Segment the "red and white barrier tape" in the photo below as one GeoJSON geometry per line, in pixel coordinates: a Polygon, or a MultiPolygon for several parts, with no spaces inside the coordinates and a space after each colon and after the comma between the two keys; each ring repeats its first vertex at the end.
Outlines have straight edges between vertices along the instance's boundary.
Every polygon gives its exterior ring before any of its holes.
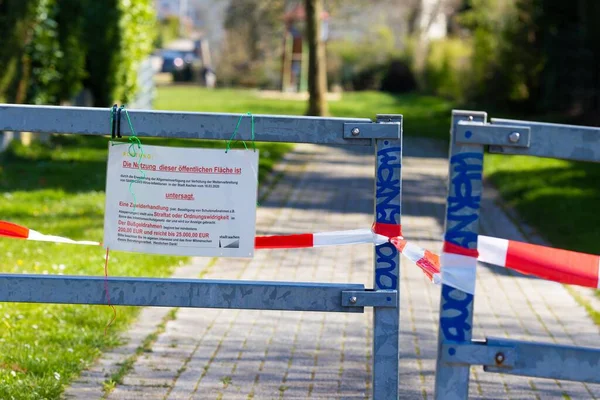
{"type": "MultiPolygon", "coordinates": [[[[474,295],[476,262],[480,261],[515,270],[521,273],[557,282],[594,288],[600,288],[600,256],[552,248],[485,236],[478,236],[478,250],[470,250],[445,242],[441,257],[402,239],[400,225],[382,224],[374,224],[373,229],[364,229],[291,235],[257,236],[255,240],[256,249],[306,248],[369,243],[379,245],[389,241],[395,245],[400,252],[422,269],[428,278],[437,285],[443,283],[474,295]]],[[[30,240],[87,245],[101,245],[98,241],[76,241],[62,237],[42,234],[36,231],[8,222],[0,221],[0,237],[6,237],[30,240]]]]}
{"type": "Polygon", "coordinates": [[[596,288],[600,288],[600,256],[584,253],[552,248],[515,241],[484,236],[478,236],[479,261],[485,262],[515,270],[521,273],[567,284],[596,288]]]}
{"type": "Polygon", "coordinates": [[[60,243],[64,243],[84,245],[100,245],[100,242],[88,241],[76,241],[62,237],[50,235],[46,235],[31,229],[5,221],[0,221],[0,237],[5,237],[29,240],[38,241],[42,241],[60,243]]]}
{"type": "Polygon", "coordinates": [[[440,258],[441,272],[441,281],[445,284],[474,295],[476,277],[477,255],[477,251],[464,248],[445,241],[443,247],[442,254],[440,258]]]}
{"type": "MultiPolygon", "coordinates": [[[[385,243],[389,241],[389,237],[369,229],[357,229],[353,230],[287,235],[263,236],[256,236],[255,243],[255,249],[309,248],[316,247],[357,244],[372,243],[376,245],[385,243]]],[[[4,221],[0,221],[0,237],[5,237],[29,240],[88,245],[101,245],[101,243],[92,241],[77,241],[62,237],[42,234],[38,232],[19,225],[4,221]]]]}
{"type": "Polygon", "coordinates": [[[408,242],[392,238],[391,241],[403,254],[420,267],[431,281],[437,284],[443,283],[474,295],[475,277],[473,267],[477,260],[517,271],[523,274],[535,276],[547,280],[568,284],[600,289],[600,256],[547,247],[509,240],[478,235],[478,250],[457,249],[446,243],[441,257],[408,242]],[[449,269],[448,273],[444,273],[445,269],[449,269]]]}
{"type": "Polygon", "coordinates": [[[356,244],[372,243],[376,245],[382,244],[388,242],[389,238],[383,235],[378,234],[369,229],[359,229],[355,230],[340,231],[287,235],[265,236],[256,236],[255,241],[255,249],[262,249],[304,248],[356,244]]]}
{"type": "Polygon", "coordinates": [[[436,254],[422,248],[412,243],[400,238],[391,238],[390,240],[402,254],[422,269],[428,278],[434,282],[439,283],[441,278],[439,264],[440,266],[440,257],[436,254]]]}

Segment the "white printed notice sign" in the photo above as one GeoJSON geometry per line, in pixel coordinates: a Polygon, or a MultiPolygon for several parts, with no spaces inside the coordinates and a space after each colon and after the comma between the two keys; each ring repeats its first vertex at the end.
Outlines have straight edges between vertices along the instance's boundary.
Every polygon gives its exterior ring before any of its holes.
{"type": "Polygon", "coordinates": [[[126,145],[109,145],[104,232],[104,246],[114,250],[175,255],[201,256],[252,257],[254,253],[257,189],[258,151],[211,149],[178,148],[143,145],[141,154],[130,155],[126,145]]]}

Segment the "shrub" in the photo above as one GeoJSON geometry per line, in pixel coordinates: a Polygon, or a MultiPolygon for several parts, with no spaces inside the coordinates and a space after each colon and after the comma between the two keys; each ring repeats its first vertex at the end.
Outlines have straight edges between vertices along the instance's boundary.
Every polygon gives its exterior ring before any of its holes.
{"type": "Polygon", "coordinates": [[[0,49],[0,67],[4,72],[0,77],[0,99],[11,102],[23,103],[56,104],[69,99],[84,86],[92,92],[95,106],[107,106],[116,100],[126,103],[134,96],[137,89],[137,74],[140,62],[150,54],[154,40],[155,18],[152,0],[11,0],[4,3],[0,2],[0,36],[3,40],[0,49]]]}
{"type": "Polygon", "coordinates": [[[160,21],[156,22],[158,33],[155,40],[154,46],[157,48],[162,48],[170,42],[176,40],[179,36],[181,28],[180,19],[176,16],[168,16],[160,21]]]}
{"type": "Polygon", "coordinates": [[[472,49],[469,42],[456,38],[446,38],[431,42],[428,54],[426,60],[424,75],[424,83],[426,91],[461,102],[466,100],[469,96],[471,85],[470,77],[471,71],[471,59],[472,49]]]}
{"type": "Polygon", "coordinates": [[[360,41],[346,39],[330,41],[327,45],[327,55],[328,81],[330,85],[337,84],[348,90],[376,90],[381,88],[381,84],[387,72],[391,58],[399,57],[399,51],[396,47],[393,32],[387,26],[375,26],[372,31],[365,34],[360,41]]]}
{"type": "Polygon", "coordinates": [[[354,75],[352,80],[353,84],[353,89],[358,91],[367,90],[379,90],[392,93],[402,93],[414,91],[417,87],[416,81],[408,63],[398,58],[394,58],[379,64],[369,66],[363,70],[354,75]]]}
{"type": "Polygon", "coordinates": [[[94,98],[94,105],[102,107],[110,105],[115,101],[126,103],[133,98],[137,90],[137,74],[140,63],[151,53],[153,47],[155,30],[155,17],[152,0],[85,0],[85,26],[82,43],[87,48],[86,69],[89,74],[88,78],[85,82],[85,86],[90,89],[94,98]]]}
{"type": "Polygon", "coordinates": [[[84,48],[77,42],[81,37],[82,27],[81,8],[79,0],[38,0],[32,32],[31,40],[25,47],[30,70],[26,102],[37,104],[58,104],[63,100],[71,98],[82,88],[82,81],[85,76],[85,57],[84,48]]]}
{"type": "Polygon", "coordinates": [[[33,3],[20,0],[7,0],[0,3],[0,36],[1,40],[0,53],[0,67],[3,71],[0,74],[0,101],[5,102],[25,101],[25,91],[21,82],[27,81],[27,74],[24,68],[25,52],[25,45],[30,32],[30,26],[34,23],[37,9],[33,3]]]}
{"type": "Polygon", "coordinates": [[[370,65],[359,71],[352,76],[352,89],[357,91],[370,90],[379,90],[381,87],[381,83],[387,71],[387,66],[384,62],[379,64],[370,65]]]}
{"type": "Polygon", "coordinates": [[[405,60],[399,59],[392,59],[388,64],[385,74],[381,82],[380,89],[383,91],[393,93],[404,93],[413,91],[417,89],[417,83],[409,64],[405,60]]]}

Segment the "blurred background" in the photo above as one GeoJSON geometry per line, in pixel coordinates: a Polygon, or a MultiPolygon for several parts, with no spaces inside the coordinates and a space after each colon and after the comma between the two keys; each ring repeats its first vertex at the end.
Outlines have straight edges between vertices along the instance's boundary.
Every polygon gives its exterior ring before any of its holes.
{"type": "MultiPolygon", "coordinates": [[[[295,93],[300,97],[308,91],[310,76],[309,59],[311,35],[306,26],[305,1],[299,0],[68,0],[0,0],[0,67],[0,101],[13,103],[111,105],[114,101],[149,109],[156,97],[155,85],[183,84],[214,88],[250,88],[263,91],[265,96],[295,93]]],[[[477,104],[479,108],[534,114],[555,114],[592,123],[597,119],[600,87],[600,29],[596,21],[600,14],[600,3],[593,0],[564,1],[560,0],[319,0],[318,40],[324,49],[320,64],[325,73],[324,88],[332,99],[339,99],[342,93],[371,90],[392,93],[414,92],[439,96],[461,105],[477,104]]]]}

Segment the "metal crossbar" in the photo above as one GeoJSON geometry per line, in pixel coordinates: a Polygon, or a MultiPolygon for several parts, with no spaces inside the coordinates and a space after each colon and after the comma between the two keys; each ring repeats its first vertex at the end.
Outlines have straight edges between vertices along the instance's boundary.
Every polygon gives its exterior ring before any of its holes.
{"type": "MultiPolygon", "coordinates": [[[[360,145],[372,145],[372,139],[398,139],[400,135],[401,123],[377,124],[368,119],[362,118],[358,119],[260,115],[254,115],[256,141],[325,144],[360,145]]],[[[106,135],[109,128],[109,113],[106,109],[96,108],[17,105],[0,104],[0,131],[15,131],[91,135],[106,135]]],[[[135,110],[128,110],[129,114],[137,136],[148,137],[225,140],[229,139],[242,114],[206,113],[135,110]]],[[[250,118],[244,118],[241,122],[237,138],[241,140],[250,140],[250,118]]],[[[131,135],[130,127],[123,122],[122,135],[131,135]]],[[[398,117],[389,115],[387,119],[398,117]]]]}
{"type": "MultiPolygon", "coordinates": [[[[449,180],[445,224],[445,241],[466,249],[476,249],[479,226],[479,214],[483,188],[482,183],[484,146],[489,144],[491,153],[518,154],[583,161],[600,162],[600,129],[596,128],[499,119],[492,119],[492,123],[487,123],[487,114],[482,112],[454,110],[452,115],[449,157],[449,180]]],[[[484,342],[472,341],[473,311],[474,296],[447,285],[442,285],[440,309],[435,386],[435,399],[468,399],[470,365],[483,365],[485,371],[548,378],[600,383],[600,348],[587,348],[489,338],[484,342]]],[[[475,280],[474,269],[471,278],[475,280]]]]}
{"type": "MultiPolygon", "coordinates": [[[[219,308],[336,312],[362,312],[365,307],[373,307],[372,398],[377,399],[399,399],[399,253],[391,243],[375,246],[374,275],[373,289],[367,289],[361,284],[231,281],[133,278],[109,278],[110,303],[118,305],[219,308]]],[[[256,141],[374,146],[376,159],[374,220],[378,223],[400,225],[401,204],[402,115],[378,115],[376,123],[366,119],[330,118],[254,115],[256,141]]],[[[94,108],[11,105],[0,104],[0,130],[101,136],[109,134],[109,109],[94,108]]],[[[23,302],[89,304],[106,304],[104,278],[95,276],[56,276],[0,274],[0,301],[23,302]]],[[[137,136],[172,138],[228,140],[239,120],[241,114],[194,113],[130,110],[129,114],[137,136]]],[[[237,139],[250,140],[250,118],[243,118],[237,139]]],[[[122,134],[126,136],[131,133],[127,124],[122,123],[122,134]]]]}

